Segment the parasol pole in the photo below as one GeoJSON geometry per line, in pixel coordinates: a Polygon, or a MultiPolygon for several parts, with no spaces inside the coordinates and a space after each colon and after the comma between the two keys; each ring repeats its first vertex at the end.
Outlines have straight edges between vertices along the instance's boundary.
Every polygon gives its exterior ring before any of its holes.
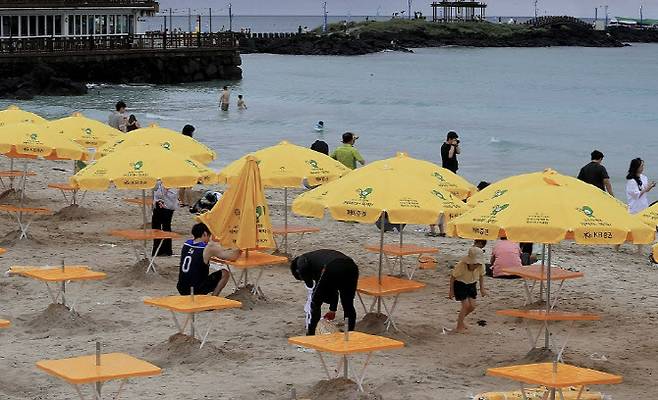
{"type": "MultiPolygon", "coordinates": [[[[95,364],[98,370],[101,365],[101,343],[98,341],[96,341],[96,357],[95,364]]],[[[101,397],[101,391],[102,383],[97,381],[96,386],[96,394],[100,400],[101,397]]]]}
{"type": "MultiPolygon", "coordinates": [[[[546,275],[547,279],[546,290],[546,311],[547,317],[550,312],[551,308],[551,258],[552,248],[551,244],[548,244],[547,253],[547,266],[546,275]]],[[[547,349],[549,348],[550,340],[549,331],[546,325],[545,332],[545,344],[544,348],[547,349]]],[[[553,395],[554,398],[554,392],[553,395]]]]}
{"type": "MultiPolygon", "coordinates": [[[[384,240],[384,228],[383,223],[384,219],[385,211],[382,211],[381,218],[382,224],[380,224],[380,241],[378,275],[378,283],[381,287],[382,281],[382,274],[383,260],[384,252],[383,254],[384,240]]],[[[377,297],[377,312],[381,314],[381,297],[377,297]]]]}
{"type": "MultiPolygon", "coordinates": [[[[544,272],[545,261],[546,257],[546,244],[542,244],[542,254],[541,271],[540,271],[542,276],[544,272]]],[[[543,280],[540,280],[540,291],[539,296],[540,300],[544,298],[543,297],[544,284],[543,280]]]]}
{"type": "MultiPolygon", "coordinates": [[[[344,354],[343,357],[343,375],[345,379],[348,379],[349,368],[348,367],[348,362],[347,354],[344,354]]],[[[349,340],[349,319],[345,318],[344,337],[344,341],[346,345],[349,340]]]]}
{"type": "MultiPolygon", "coordinates": [[[[146,213],[147,215],[146,206],[146,190],[142,188],[142,204],[143,228],[144,236],[146,236],[146,228],[147,220],[146,213]]],[[[143,243],[144,249],[144,255],[147,259],[148,258],[147,253],[147,242],[145,239],[143,243]]]]}
{"type": "MultiPolygon", "coordinates": [[[[403,246],[403,233],[402,224],[399,224],[398,228],[399,230],[399,244],[401,250],[403,246]]],[[[402,276],[403,274],[403,258],[401,255],[399,258],[400,275],[402,276]]]]}
{"type": "Polygon", "coordinates": [[[284,251],[287,255],[288,251],[288,189],[286,186],[284,189],[284,239],[283,237],[284,243],[284,251]]]}

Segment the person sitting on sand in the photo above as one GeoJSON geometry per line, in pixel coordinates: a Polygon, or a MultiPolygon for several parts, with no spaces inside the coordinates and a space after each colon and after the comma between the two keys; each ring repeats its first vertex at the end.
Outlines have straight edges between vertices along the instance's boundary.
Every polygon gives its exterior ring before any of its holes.
{"type": "Polygon", "coordinates": [[[497,241],[492,250],[491,263],[491,267],[486,270],[487,276],[506,279],[515,279],[520,277],[514,275],[509,275],[502,272],[502,268],[518,267],[522,267],[521,256],[521,249],[518,243],[510,241],[508,241],[506,237],[501,237],[499,241],[497,241]]]}
{"type": "Polygon", "coordinates": [[[210,293],[214,296],[218,296],[229,280],[230,272],[224,268],[210,274],[210,259],[214,257],[225,260],[236,260],[241,254],[241,250],[230,249],[226,249],[215,243],[209,243],[211,237],[211,233],[208,227],[202,223],[198,223],[193,226],[191,231],[193,238],[185,242],[182,249],[179,270],[179,277],[177,285],[178,292],[182,295],[190,295],[193,287],[195,294],[205,295],[210,293]]]}
{"type": "Polygon", "coordinates": [[[455,332],[462,333],[466,331],[467,327],[464,321],[465,317],[474,311],[476,307],[477,289],[478,281],[482,296],[486,298],[486,291],[484,287],[484,278],[485,274],[484,259],[484,254],[481,248],[472,246],[469,250],[468,255],[460,260],[452,271],[450,282],[449,299],[454,299],[462,303],[455,332]]]}
{"type": "Polygon", "coordinates": [[[304,281],[309,294],[309,299],[305,308],[307,315],[307,336],[315,335],[316,328],[320,319],[322,303],[328,303],[330,311],[323,316],[328,321],[334,320],[339,296],[345,317],[348,321],[348,330],[353,331],[356,323],[356,310],[354,306],[354,302],[359,274],[359,269],[353,259],[338,251],[327,249],[321,249],[303,254],[293,259],[290,265],[291,272],[295,279],[304,281]]]}

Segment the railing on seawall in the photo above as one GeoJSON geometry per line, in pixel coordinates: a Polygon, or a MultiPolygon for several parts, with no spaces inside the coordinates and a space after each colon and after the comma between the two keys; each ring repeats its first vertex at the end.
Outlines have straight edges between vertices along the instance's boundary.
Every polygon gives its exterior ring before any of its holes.
{"type": "Polygon", "coordinates": [[[231,32],[211,33],[173,33],[151,32],[146,34],[128,35],[97,35],[62,37],[35,37],[31,38],[25,37],[0,38],[0,54],[33,53],[88,53],[96,51],[162,50],[173,49],[191,49],[195,48],[236,50],[238,45],[236,36],[231,32]]]}

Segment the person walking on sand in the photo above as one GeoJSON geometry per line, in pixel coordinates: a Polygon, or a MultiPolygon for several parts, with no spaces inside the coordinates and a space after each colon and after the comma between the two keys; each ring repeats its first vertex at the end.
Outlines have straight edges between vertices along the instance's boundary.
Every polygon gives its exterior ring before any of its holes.
{"type": "Polygon", "coordinates": [[[594,150],[591,154],[591,162],[582,167],[577,177],[580,180],[595,186],[604,191],[605,191],[614,197],[612,186],[606,168],[601,164],[604,157],[604,154],[598,150],[594,150]]]}
{"type": "MultiPolygon", "coordinates": [[[[174,212],[179,206],[178,189],[165,187],[158,179],[153,195],[152,229],[156,229],[168,232],[171,232],[171,224],[174,212]]],[[[153,256],[172,256],[173,252],[171,239],[154,239],[152,253],[153,256]]]]}
{"type": "Polygon", "coordinates": [[[222,111],[227,111],[229,110],[230,98],[230,91],[227,85],[224,85],[222,91],[220,95],[220,107],[222,111]]]}
{"type": "Polygon", "coordinates": [[[342,135],[342,145],[336,148],[331,154],[331,158],[332,158],[340,162],[347,167],[351,169],[357,169],[357,162],[364,166],[366,163],[358,150],[354,147],[355,141],[360,137],[350,132],[347,132],[342,135]]]}
{"type": "Polygon", "coordinates": [[[308,294],[308,298],[305,308],[306,314],[307,336],[315,335],[317,325],[320,320],[321,308],[324,303],[328,303],[330,311],[323,316],[328,321],[334,320],[339,297],[344,314],[348,321],[348,330],[353,331],[356,323],[356,311],[354,304],[359,274],[359,269],[353,259],[338,251],[327,249],[321,249],[303,254],[293,259],[290,265],[291,272],[296,280],[304,281],[308,294]]]}
{"type": "Polygon", "coordinates": [[[481,248],[475,247],[471,247],[468,252],[468,255],[460,260],[452,271],[448,298],[461,302],[461,309],[458,318],[457,325],[454,332],[460,333],[464,333],[468,327],[463,320],[476,309],[477,285],[479,281],[481,296],[486,297],[487,293],[484,286],[485,267],[484,264],[484,254],[481,248]]]}
{"type": "Polygon", "coordinates": [[[220,269],[210,274],[210,258],[215,257],[224,260],[235,261],[240,255],[242,251],[233,249],[226,249],[215,243],[210,241],[211,237],[211,232],[205,224],[198,223],[193,226],[191,231],[193,239],[187,240],[182,247],[179,268],[179,276],[177,286],[178,292],[182,295],[190,295],[193,289],[195,294],[204,295],[212,293],[213,296],[218,296],[227,283],[230,277],[230,272],[226,269],[220,269]]]}

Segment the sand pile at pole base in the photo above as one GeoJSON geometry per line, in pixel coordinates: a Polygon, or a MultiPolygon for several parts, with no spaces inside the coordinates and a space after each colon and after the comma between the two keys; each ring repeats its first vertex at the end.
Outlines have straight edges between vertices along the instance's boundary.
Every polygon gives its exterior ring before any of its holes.
{"type": "MultiPolygon", "coordinates": [[[[388,318],[385,314],[379,313],[367,313],[361,321],[357,321],[356,327],[356,331],[374,335],[382,335],[387,333],[386,328],[386,322],[388,318]]],[[[390,331],[393,331],[395,328],[391,327],[390,331]]]]}
{"type": "Polygon", "coordinates": [[[66,330],[69,333],[74,333],[93,332],[101,328],[98,322],[87,316],[83,315],[71,310],[62,304],[50,304],[46,310],[30,318],[26,324],[30,332],[48,332],[54,329],[66,330]]]}
{"type": "Polygon", "coordinates": [[[78,205],[71,205],[61,209],[54,214],[54,218],[60,221],[71,221],[88,219],[91,215],[91,211],[85,208],[78,205]]]}
{"type": "Polygon", "coordinates": [[[236,290],[232,293],[225,297],[228,299],[238,301],[242,303],[242,310],[253,310],[256,305],[261,302],[266,302],[266,299],[259,295],[255,295],[252,293],[253,285],[247,285],[247,286],[240,288],[236,290]]]}
{"type": "Polygon", "coordinates": [[[337,379],[323,380],[314,385],[309,392],[300,397],[301,399],[318,400],[383,400],[383,397],[377,394],[369,392],[362,393],[358,391],[358,387],[356,383],[349,379],[341,378],[335,378],[337,379]]]}
{"type": "MultiPolygon", "coordinates": [[[[239,361],[246,359],[248,355],[237,352],[225,351],[217,347],[211,342],[213,338],[213,332],[211,332],[204,346],[200,349],[201,340],[182,333],[177,333],[169,337],[166,342],[157,344],[147,349],[144,357],[156,365],[163,367],[194,366],[198,366],[207,363],[215,365],[217,362],[226,360],[239,361]]],[[[206,324],[199,324],[204,331],[198,334],[205,334],[206,324]]]]}
{"type": "MultiPolygon", "coordinates": [[[[134,264],[126,267],[119,267],[116,272],[111,274],[107,281],[112,284],[115,284],[119,286],[128,287],[134,286],[141,287],[144,285],[154,285],[168,282],[165,278],[158,273],[149,272],[147,275],[146,270],[149,263],[148,259],[142,259],[134,264]]],[[[158,267],[156,263],[156,271],[158,267]]]]}

